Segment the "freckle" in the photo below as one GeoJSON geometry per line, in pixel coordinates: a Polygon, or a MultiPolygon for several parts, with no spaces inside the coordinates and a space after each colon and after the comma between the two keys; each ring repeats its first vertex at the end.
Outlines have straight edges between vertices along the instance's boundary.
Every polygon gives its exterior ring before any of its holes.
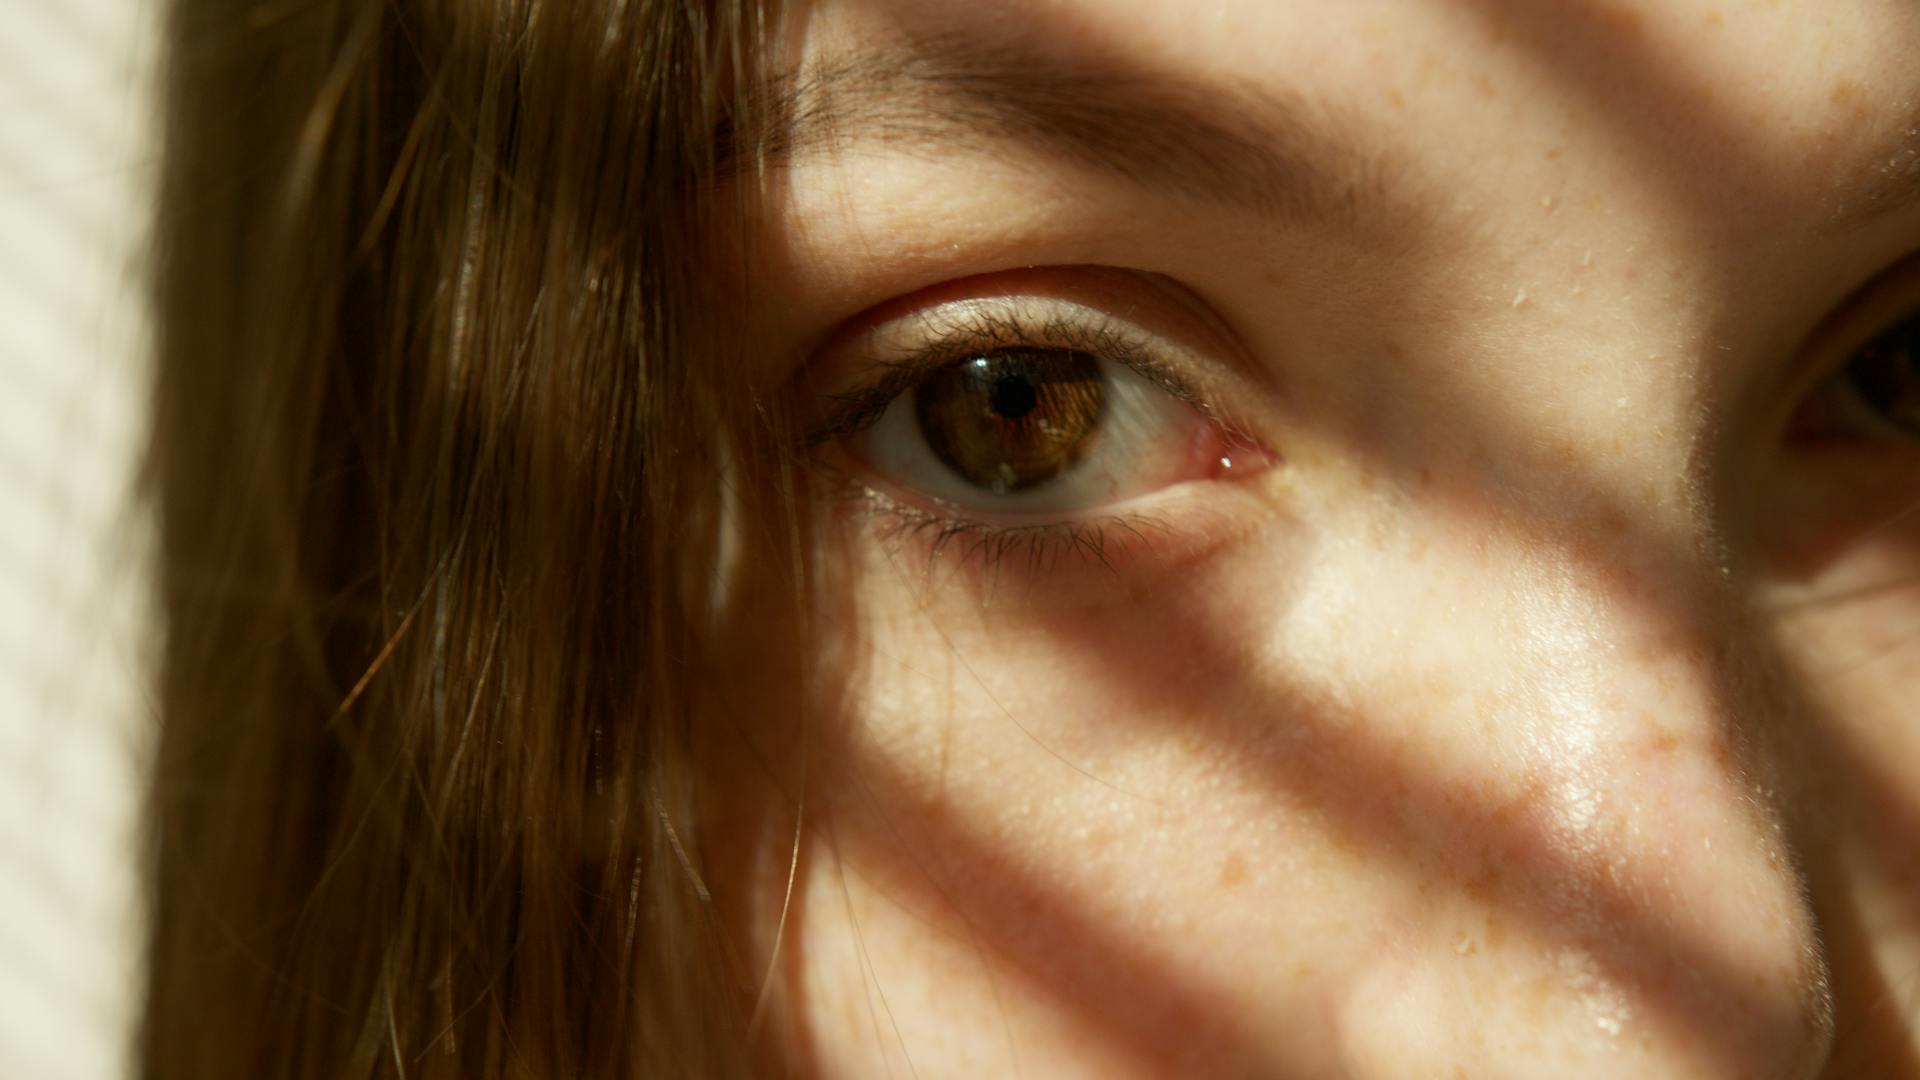
{"type": "Polygon", "coordinates": [[[1849,78],[1841,78],[1836,81],[1831,90],[1830,95],[1831,102],[1838,106],[1853,105],[1859,100],[1861,87],[1858,82],[1849,78]]]}
{"type": "Polygon", "coordinates": [[[1723,13],[1717,10],[1708,13],[1705,19],[1705,25],[1710,29],[1718,30],[1724,26],[1725,20],[1723,13]]]}
{"type": "Polygon", "coordinates": [[[1547,160],[1558,160],[1564,156],[1565,150],[1563,147],[1555,147],[1547,152],[1546,157],[1547,160]]]}
{"type": "Polygon", "coordinates": [[[1249,873],[1245,860],[1240,854],[1236,853],[1229,856],[1223,864],[1218,881],[1219,888],[1234,889],[1241,887],[1248,881],[1249,873]]]}

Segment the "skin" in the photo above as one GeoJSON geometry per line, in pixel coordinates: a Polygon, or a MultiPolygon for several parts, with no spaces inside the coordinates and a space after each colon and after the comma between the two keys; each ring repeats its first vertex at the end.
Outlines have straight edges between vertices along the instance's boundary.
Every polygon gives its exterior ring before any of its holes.
{"type": "MultiPolygon", "coordinates": [[[[1804,434],[1853,350],[1919,295],[1920,204],[1839,229],[1865,158],[1915,121],[1920,9],[1904,0],[1520,0],[902,2],[823,0],[795,13],[786,62],[805,70],[932,35],[998,34],[1055,57],[1312,107],[1377,165],[1348,221],[1302,221],[1141,186],[1090,163],[987,142],[907,153],[848,123],[835,144],[782,166],[761,224],[748,334],[801,411],[870,373],[863,326],[966,295],[1076,297],[1180,339],[1197,394],[1259,449],[1236,476],[1192,476],[1139,497],[1145,535],[1115,535],[1105,565],[1059,548],[992,559],[990,544],[931,544],[848,490],[872,486],[912,504],[913,479],[871,475],[856,439],[825,443],[815,484],[819,579],[813,636],[743,628],[725,715],[710,751],[724,772],[715,888],[746,945],[768,1060],[816,1076],[1786,1077],[1915,1075],[1907,988],[1920,967],[1914,850],[1920,735],[1908,724],[1920,645],[1920,590],[1906,585],[1920,549],[1920,442],[1831,424],[1804,434]]],[[[777,591],[744,570],[745,596],[777,591]]]]}

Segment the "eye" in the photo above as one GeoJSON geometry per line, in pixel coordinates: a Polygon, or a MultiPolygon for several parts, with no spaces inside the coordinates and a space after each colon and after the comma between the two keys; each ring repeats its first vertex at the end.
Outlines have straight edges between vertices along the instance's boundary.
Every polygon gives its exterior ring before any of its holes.
{"type": "Polygon", "coordinates": [[[1862,348],[1845,368],[1845,383],[1861,408],[1879,423],[1910,437],[1920,438],[1920,312],[1916,312],[1896,324],[1862,348]]]}
{"type": "Polygon", "coordinates": [[[1232,469],[1232,440],[1198,406],[1126,364],[1078,348],[1009,346],[976,353],[932,368],[886,403],[873,424],[854,441],[850,451],[886,485],[976,516],[1055,516],[1107,508],[1185,481],[1220,475],[1232,469]]]}
{"type": "Polygon", "coordinates": [[[1201,299],[1167,277],[1117,267],[1031,267],[958,279],[889,300],[850,319],[817,348],[802,387],[805,446],[831,483],[820,489],[875,526],[886,543],[911,538],[932,561],[950,554],[974,569],[993,572],[1009,554],[1038,574],[1079,556],[1105,569],[1194,558],[1237,533],[1235,510],[1264,489],[1203,482],[1257,477],[1279,459],[1238,424],[1262,406],[1264,389],[1243,375],[1247,359],[1237,337],[1201,299]]]}
{"type": "Polygon", "coordinates": [[[882,478],[938,501],[979,513],[1063,513],[1110,505],[1215,471],[1225,448],[1216,428],[1197,408],[1123,364],[1066,348],[1006,347],[939,366],[889,403],[855,451],[882,478]]]}
{"type": "Polygon", "coordinates": [[[1796,438],[1821,442],[1869,440],[1920,440],[1920,310],[1897,321],[1863,345],[1807,400],[1793,426],[1796,438]]]}

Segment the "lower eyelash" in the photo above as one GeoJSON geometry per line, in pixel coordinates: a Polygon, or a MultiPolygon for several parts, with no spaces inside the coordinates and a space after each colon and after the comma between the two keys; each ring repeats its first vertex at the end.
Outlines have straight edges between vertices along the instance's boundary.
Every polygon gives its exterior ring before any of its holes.
{"type": "Polygon", "coordinates": [[[1024,573],[1038,575],[1058,568],[1065,560],[1116,572],[1118,561],[1165,538],[1171,530],[1167,523],[1148,514],[1132,513],[1074,520],[1007,526],[938,514],[902,503],[869,489],[865,493],[864,510],[881,524],[884,540],[913,544],[925,554],[929,570],[943,558],[956,558],[994,576],[1010,565],[1024,573]]]}

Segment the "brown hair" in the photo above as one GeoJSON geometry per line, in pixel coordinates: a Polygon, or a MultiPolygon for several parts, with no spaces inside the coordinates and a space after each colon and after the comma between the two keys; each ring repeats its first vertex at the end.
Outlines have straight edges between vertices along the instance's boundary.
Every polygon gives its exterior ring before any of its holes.
{"type": "Polygon", "coordinates": [[[713,434],[740,426],[728,364],[689,362],[718,166],[741,123],[736,84],[762,47],[762,16],[748,0],[173,0],[169,24],[157,273],[158,367],[148,481],[159,519],[164,642],[156,690],[161,724],[150,800],[151,972],[138,1056],[149,1078],[290,1077],[721,1076],[748,1072],[741,974],[703,897],[689,688],[718,549],[713,434]]]}

